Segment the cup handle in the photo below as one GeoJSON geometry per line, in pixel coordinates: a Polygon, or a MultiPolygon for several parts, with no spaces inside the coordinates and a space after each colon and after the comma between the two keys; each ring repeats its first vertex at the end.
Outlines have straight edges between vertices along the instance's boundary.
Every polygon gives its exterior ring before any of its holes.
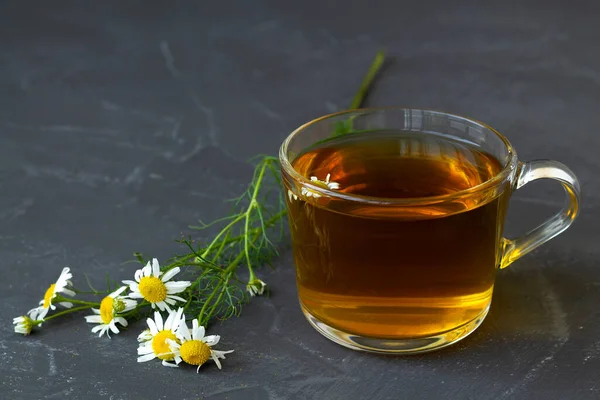
{"type": "Polygon", "coordinates": [[[521,163],[515,191],[528,183],[538,179],[543,179],[547,178],[559,181],[562,185],[567,195],[567,200],[562,210],[546,221],[521,237],[513,240],[503,238],[503,254],[499,268],[504,268],[531,251],[564,231],[573,223],[579,212],[581,191],[580,184],[573,172],[567,167],[559,162],[551,160],[537,160],[531,162],[521,163]]]}

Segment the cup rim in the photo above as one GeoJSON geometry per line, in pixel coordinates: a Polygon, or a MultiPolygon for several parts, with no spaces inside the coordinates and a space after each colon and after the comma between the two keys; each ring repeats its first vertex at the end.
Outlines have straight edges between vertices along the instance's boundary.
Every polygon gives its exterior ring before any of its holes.
{"type": "Polygon", "coordinates": [[[280,164],[284,172],[288,174],[293,180],[308,188],[311,192],[315,192],[325,197],[370,204],[383,205],[411,206],[429,204],[436,204],[454,200],[461,197],[469,196],[493,187],[502,182],[515,168],[517,164],[517,155],[514,148],[506,137],[490,126],[478,120],[451,113],[433,109],[392,106],[388,107],[377,107],[354,109],[328,114],[312,120],[298,127],[287,136],[280,147],[279,154],[280,164]],[[363,112],[402,111],[402,110],[421,111],[453,117],[475,124],[490,131],[502,140],[508,152],[508,159],[501,171],[491,178],[475,186],[453,193],[433,196],[409,198],[389,198],[343,193],[316,185],[295,170],[287,156],[287,150],[290,143],[293,138],[311,126],[328,119],[349,114],[359,114],[363,112]]]}

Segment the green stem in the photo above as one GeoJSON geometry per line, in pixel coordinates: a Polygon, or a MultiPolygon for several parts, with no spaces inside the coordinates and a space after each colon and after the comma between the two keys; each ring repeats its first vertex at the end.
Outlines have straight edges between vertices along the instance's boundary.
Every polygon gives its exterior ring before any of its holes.
{"type": "Polygon", "coordinates": [[[220,280],[219,283],[205,302],[197,318],[199,322],[200,325],[205,326],[210,318],[210,316],[206,315],[205,314],[207,308],[218,290],[222,287],[224,281],[220,280]]]}
{"type": "Polygon", "coordinates": [[[92,308],[92,306],[80,306],[82,307],[77,307],[65,310],[52,315],[48,317],[43,319],[43,322],[45,322],[69,313],[85,310],[92,308]]]}
{"type": "Polygon", "coordinates": [[[213,240],[209,245],[201,256],[201,258],[205,258],[208,255],[212,248],[217,242],[220,237],[238,222],[242,220],[244,218],[244,214],[240,214],[238,217],[233,220],[222,229],[213,240]]]}
{"type": "Polygon", "coordinates": [[[77,294],[82,294],[101,295],[107,295],[111,293],[110,291],[103,291],[105,292],[99,291],[84,291],[75,289],[71,289],[77,294]]]}
{"type": "MultiPolygon", "coordinates": [[[[242,234],[231,238],[226,238],[222,240],[219,246],[219,250],[217,253],[212,259],[213,262],[216,262],[217,257],[221,254],[223,248],[227,245],[231,243],[238,242],[243,239],[246,235],[242,234]]],[[[272,216],[267,220],[266,220],[264,225],[268,228],[272,226],[280,219],[288,213],[286,209],[280,211],[272,216]]],[[[256,233],[260,233],[263,231],[262,227],[256,227],[252,228],[248,231],[251,236],[256,233]]]]}
{"type": "MultiPolygon", "coordinates": [[[[207,316],[208,316],[207,321],[208,323],[208,319],[210,319],[214,313],[217,307],[221,302],[224,294],[226,292],[225,288],[226,286],[224,283],[220,288],[219,295],[216,300],[213,304],[207,316]]],[[[224,282],[228,282],[230,278],[229,276],[225,278],[224,282]]]]}
{"type": "Polygon", "coordinates": [[[361,85],[350,106],[350,109],[355,109],[360,108],[363,103],[367,93],[372,85],[375,77],[383,64],[385,57],[385,52],[381,50],[377,52],[377,53],[366,75],[363,80],[361,85]]]}
{"type": "Polygon", "coordinates": [[[171,269],[179,266],[183,267],[188,266],[200,266],[208,269],[221,270],[217,265],[211,265],[208,261],[203,261],[197,253],[193,253],[182,257],[184,261],[177,261],[170,264],[165,267],[163,271],[165,272],[171,269]],[[188,261],[192,259],[195,261],[188,261]]]}
{"type": "MultiPolygon", "coordinates": [[[[211,294],[205,302],[199,313],[197,318],[199,322],[199,324],[205,326],[212,316],[212,311],[210,314],[206,314],[206,312],[216,294],[221,291],[222,286],[227,282],[239,264],[244,258],[245,254],[240,252],[233,261],[229,265],[226,269],[224,269],[221,275],[224,278],[220,280],[218,285],[214,288],[211,294]]],[[[252,241],[256,240],[259,237],[256,234],[252,241]]],[[[195,283],[199,282],[200,278],[194,282],[195,283]]],[[[212,310],[214,312],[214,306],[212,310]]]]}
{"type": "Polygon", "coordinates": [[[70,298],[66,298],[60,295],[56,297],[56,302],[69,302],[74,304],[78,304],[87,305],[94,307],[99,307],[101,303],[95,302],[91,302],[70,298]]]}
{"type": "Polygon", "coordinates": [[[254,272],[251,264],[249,244],[250,240],[249,235],[250,228],[249,224],[250,218],[252,211],[257,205],[257,199],[260,187],[266,170],[270,162],[265,161],[260,170],[256,180],[253,193],[245,216],[244,239],[244,250],[246,257],[247,265],[251,279],[255,278],[254,272]]]}

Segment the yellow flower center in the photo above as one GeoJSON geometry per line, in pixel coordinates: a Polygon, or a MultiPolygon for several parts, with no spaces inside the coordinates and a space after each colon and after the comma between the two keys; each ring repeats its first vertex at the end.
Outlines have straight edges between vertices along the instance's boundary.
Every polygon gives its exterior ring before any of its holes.
{"type": "Polygon", "coordinates": [[[174,357],[169,346],[165,339],[169,339],[179,343],[175,335],[172,331],[168,330],[162,330],[157,333],[154,337],[152,341],[152,347],[153,351],[158,358],[164,360],[172,360],[174,357]]]}
{"type": "Polygon", "coordinates": [[[54,294],[54,289],[55,291],[56,284],[51,284],[50,286],[45,293],[44,298],[43,308],[49,308],[51,303],[52,298],[54,294]]]}
{"type": "Polygon", "coordinates": [[[103,322],[103,323],[107,324],[111,322],[113,318],[113,302],[114,302],[113,298],[107,296],[106,295],[101,302],[100,307],[100,315],[103,322]]]}
{"type": "Polygon", "coordinates": [[[199,366],[203,364],[210,358],[211,354],[211,350],[209,346],[205,343],[199,340],[191,340],[183,343],[180,348],[180,354],[182,359],[187,363],[191,365],[197,365],[199,366]]]}
{"type": "Polygon", "coordinates": [[[167,295],[167,291],[166,287],[162,281],[158,278],[153,276],[142,277],[138,286],[141,294],[146,300],[152,303],[160,302],[165,300],[167,295]]]}

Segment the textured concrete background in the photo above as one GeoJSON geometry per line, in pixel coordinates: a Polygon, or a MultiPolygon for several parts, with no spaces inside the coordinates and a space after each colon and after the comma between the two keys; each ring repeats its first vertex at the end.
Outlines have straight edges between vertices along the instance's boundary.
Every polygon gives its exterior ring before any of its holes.
{"type": "MultiPolygon", "coordinates": [[[[3,2],[0,6],[0,262],[3,300],[0,310],[0,398],[13,399],[330,399],[501,398],[590,399],[599,397],[600,345],[599,190],[600,70],[598,3],[555,1],[485,2],[307,1],[297,2],[268,1],[206,2],[3,2]],[[582,216],[569,231],[500,273],[491,313],[476,334],[448,350],[415,357],[384,357],[350,351],[321,338],[304,320],[297,303],[291,254],[285,250],[274,271],[261,271],[272,290],[271,297],[253,300],[241,316],[211,330],[222,335],[221,349],[235,349],[221,371],[209,364],[196,376],[194,368],[168,369],[157,363],[136,364],[136,326],[111,340],[96,338],[80,316],[48,324],[27,339],[12,332],[11,319],[33,307],[64,265],[73,268],[76,284],[84,285],[84,272],[100,285],[107,270],[114,279],[130,279],[134,266],[124,263],[137,250],[166,259],[180,248],[172,242],[191,222],[225,215],[224,199],[240,193],[252,173],[245,160],[259,152],[275,154],[281,141],[294,127],[315,117],[347,106],[376,50],[383,45],[392,58],[368,101],[370,105],[401,105],[442,109],[483,120],[507,135],[523,159],[554,158],[566,163],[578,174],[584,189],[582,216]]],[[[534,183],[519,192],[511,203],[508,234],[523,233],[560,207],[563,195],[555,184],[534,183]]]]}

